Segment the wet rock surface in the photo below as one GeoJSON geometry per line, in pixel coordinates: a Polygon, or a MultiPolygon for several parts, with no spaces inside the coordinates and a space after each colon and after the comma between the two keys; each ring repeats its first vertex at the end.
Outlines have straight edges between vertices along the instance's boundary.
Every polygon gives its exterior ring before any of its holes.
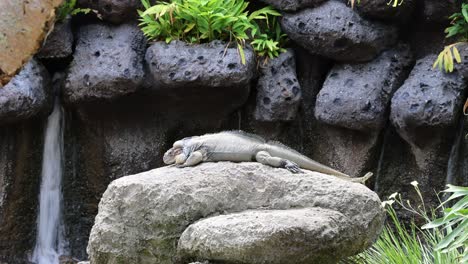
{"type": "Polygon", "coordinates": [[[44,120],[37,118],[27,120],[0,126],[0,262],[5,263],[27,263],[28,253],[32,253],[35,241],[36,225],[40,179],[42,160],[43,138],[43,124],[44,120]]]}
{"type": "Polygon", "coordinates": [[[246,61],[244,65],[236,48],[226,48],[226,43],[217,41],[206,44],[193,45],[178,41],[174,41],[169,44],[162,42],[156,42],[149,47],[146,53],[145,61],[149,72],[146,81],[147,91],[157,94],[169,99],[175,105],[193,111],[197,111],[204,108],[208,110],[218,109],[223,111],[230,112],[239,107],[246,101],[250,90],[250,83],[256,72],[255,54],[248,46],[244,49],[246,61]]]}
{"type": "Polygon", "coordinates": [[[304,8],[316,6],[322,3],[327,0],[261,0],[264,2],[273,6],[279,10],[284,11],[294,11],[299,10],[304,8]]]}
{"type": "Polygon", "coordinates": [[[103,24],[91,24],[80,27],[77,36],[77,44],[74,59],[69,68],[69,72],[63,92],[64,102],[71,104],[75,104],[81,102],[87,102],[95,100],[110,100],[128,94],[135,92],[143,80],[144,76],[143,63],[146,41],[140,29],[136,25],[125,24],[118,26],[114,26],[103,24]]]}
{"type": "Polygon", "coordinates": [[[281,22],[282,28],[292,40],[312,53],[318,54],[339,61],[368,61],[373,59],[383,50],[391,46],[396,42],[397,36],[396,28],[375,22],[372,23],[362,18],[345,4],[337,1],[329,1],[315,8],[305,9],[295,13],[289,14],[285,14],[281,22]]]}
{"type": "Polygon", "coordinates": [[[291,49],[283,53],[277,58],[269,59],[267,63],[260,66],[260,76],[257,82],[256,97],[255,119],[261,121],[290,121],[295,119],[302,96],[301,88],[297,78],[294,52],[291,49]]]}
{"type": "MultiPolygon", "coordinates": [[[[351,226],[342,226],[350,232],[340,232],[336,241],[348,240],[346,250],[330,249],[320,256],[336,259],[337,252],[342,252],[341,257],[359,252],[368,247],[376,238],[382,227],[384,214],[377,195],[362,185],[340,180],[331,176],[313,172],[294,175],[283,169],[272,168],[258,163],[239,163],[219,162],[217,163],[204,163],[195,167],[182,169],[171,167],[166,167],[119,179],[110,184],[99,205],[99,212],[92,230],[88,247],[91,263],[112,263],[117,260],[129,263],[138,263],[144,260],[156,263],[173,263],[178,237],[192,224],[198,220],[219,214],[227,214],[231,212],[241,212],[248,209],[279,210],[306,208],[319,208],[334,212],[324,214],[325,219],[335,214],[351,226]],[[352,200],[353,206],[348,206],[352,200]]],[[[328,219],[320,222],[326,227],[328,219]]],[[[325,236],[334,241],[333,236],[325,236]]],[[[316,239],[321,236],[309,238],[316,239]]]]}
{"type": "Polygon", "coordinates": [[[42,47],[37,55],[38,59],[61,59],[66,58],[72,55],[73,51],[73,39],[74,41],[71,25],[71,18],[70,16],[62,21],[55,23],[53,31],[48,35],[46,41],[42,47]]]}
{"type": "Polygon", "coordinates": [[[386,125],[390,101],[395,90],[399,88],[408,74],[412,65],[412,56],[408,46],[401,45],[397,48],[383,52],[380,56],[368,63],[354,64],[336,64],[329,73],[317,97],[315,109],[315,115],[318,120],[327,124],[340,127],[367,132],[374,131],[379,131],[386,125]]]}
{"type": "Polygon", "coordinates": [[[33,117],[34,116],[49,109],[51,105],[51,94],[50,79],[46,70],[41,64],[32,58],[8,84],[0,88],[0,123],[4,124],[5,123],[17,121],[33,117]]]}

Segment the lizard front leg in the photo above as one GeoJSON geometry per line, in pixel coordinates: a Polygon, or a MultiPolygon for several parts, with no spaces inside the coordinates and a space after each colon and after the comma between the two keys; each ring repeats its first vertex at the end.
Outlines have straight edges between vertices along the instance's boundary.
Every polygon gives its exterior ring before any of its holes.
{"type": "Polygon", "coordinates": [[[286,159],[271,156],[267,151],[260,151],[256,154],[255,158],[257,162],[274,167],[281,168],[285,168],[290,171],[294,173],[302,173],[302,171],[299,166],[295,163],[286,159]]]}
{"type": "Polygon", "coordinates": [[[181,167],[179,168],[186,167],[195,166],[203,161],[203,153],[200,151],[193,151],[185,161],[184,163],[178,165],[177,167],[181,167]]]}

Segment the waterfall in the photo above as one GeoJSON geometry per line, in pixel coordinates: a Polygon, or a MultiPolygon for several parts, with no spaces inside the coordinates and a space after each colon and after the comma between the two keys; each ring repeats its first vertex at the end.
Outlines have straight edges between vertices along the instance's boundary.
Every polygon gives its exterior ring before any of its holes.
{"type": "Polygon", "coordinates": [[[39,214],[37,220],[37,233],[36,242],[31,261],[38,264],[58,264],[60,255],[64,254],[66,249],[66,243],[64,238],[62,214],[62,201],[61,184],[63,164],[63,129],[64,125],[63,110],[57,98],[56,100],[52,114],[48,117],[45,134],[43,157],[41,179],[41,184],[39,200],[39,214]]]}

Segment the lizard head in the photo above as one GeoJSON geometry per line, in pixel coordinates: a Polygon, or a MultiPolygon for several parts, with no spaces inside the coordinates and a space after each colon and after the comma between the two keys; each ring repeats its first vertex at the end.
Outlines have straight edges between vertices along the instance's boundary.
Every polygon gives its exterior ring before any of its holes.
{"type": "Polygon", "coordinates": [[[183,149],[180,147],[174,147],[165,152],[165,153],[163,157],[163,162],[168,165],[176,163],[176,164],[180,164],[184,162],[185,162],[185,156],[183,153],[183,149]]]}

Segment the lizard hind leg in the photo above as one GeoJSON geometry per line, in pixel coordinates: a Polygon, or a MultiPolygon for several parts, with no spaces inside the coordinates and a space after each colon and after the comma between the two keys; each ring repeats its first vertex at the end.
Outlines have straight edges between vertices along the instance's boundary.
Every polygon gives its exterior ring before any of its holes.
{"type": "Polygon", "coordinates": [[[302,171],[299,166],[295,163],[286,159],[271,156],[267,151],[259,151],[256,155],[255,157],[256,161],[265,165],[267,165],[278,168],[285,168],[293,173],[302,173],[302,171]]]}

